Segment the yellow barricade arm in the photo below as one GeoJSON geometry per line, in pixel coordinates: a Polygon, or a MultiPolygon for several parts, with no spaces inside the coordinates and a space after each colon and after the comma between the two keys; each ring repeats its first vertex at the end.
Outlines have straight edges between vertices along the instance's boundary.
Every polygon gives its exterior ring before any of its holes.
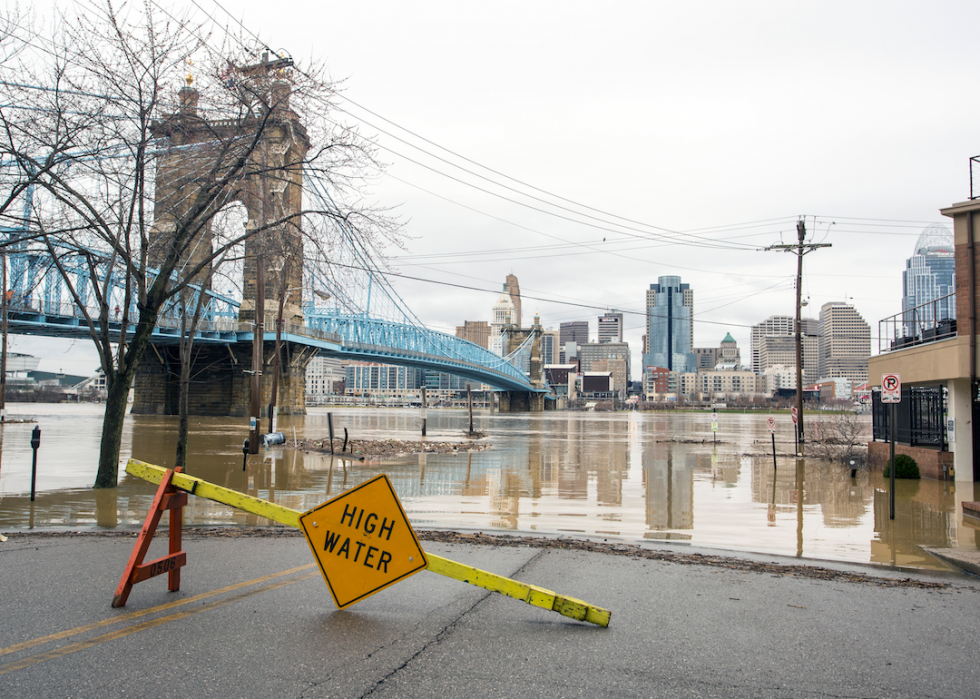
{"type": "MultiPolygon", "coordinates": [[[[514,580],[426,552],[425,556],[429,560],[428,570],[445,576],[520,600],[535,606],[555,611],[564,616],[605,627],[609,625],[611,615],[610,611],[571,597],[563,596],[546,589],[514,580]]],[[[300,528],[299,519],[301,512],[273,503],[184,474],[178,473],[173,476],[172,485],[197,496],[220,502],[294,528],[300,528]]],[[[166,469],[131,458],[126,467],[126,473],[158,485],[165,477],[166,469]]]]}

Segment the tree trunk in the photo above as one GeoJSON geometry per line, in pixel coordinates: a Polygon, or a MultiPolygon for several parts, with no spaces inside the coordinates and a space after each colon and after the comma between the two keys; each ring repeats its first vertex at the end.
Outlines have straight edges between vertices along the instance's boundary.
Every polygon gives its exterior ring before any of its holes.
{"type": "Polygon", "coordinates": [[[187,444],[188,438],[189,409],[190,359],[182,357],[180,373],[179,394],[179,414],[175,464],[186,471],[187,444]]]}
{"type": "Polygon", "coordinates": [[[98,471],[94,488],[115,488],[118,484],[118,470],[121,440],[129,391],[135,371],[130,371],[116,377],[108,389],[102,432],[98,471]]]}
{"type": "MultiPolygon", "coordinates": [[[[116,371],[107,388],[107,396],[100,447],[99,465],[94,488],[114,488],[118,486],[118,468],[122,434],[129,393],[140,361],[147,347],[157,320],[157,311],[145,307],[140,309],[140,319],[135,328],[134,335],[127,352],[121,363],[123,368],[116,371]]],[[[159,308],[161,301],[154,305],[159,308]]]]}

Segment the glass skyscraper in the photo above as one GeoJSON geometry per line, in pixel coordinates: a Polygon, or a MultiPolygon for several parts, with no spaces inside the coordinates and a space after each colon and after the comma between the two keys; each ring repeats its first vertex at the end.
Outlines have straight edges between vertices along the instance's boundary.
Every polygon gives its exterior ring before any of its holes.
{"type": "Polygon", "coordinates": [[[697,360],[692,345],[692,336],[693,292],[688,284],[682,284],[680,276],[664,276],[659,278],[657,284],[651,284],[647,296],[648,353],[644,354],[644,368],[654,366],[678,372],[696,372],[697,360]]]}
{"type": "Polygon", "coordinates": [[[945,226],[934,224],[923,231],[917,241],[914,255],[907,260],[906,269],[903,273],[903,321],[906,336],[916,336],[924,328],[932,328],[938,322],[956,317],[955,298],[943,298],[955,292],[955,251],[953,235],[945,226]]]}

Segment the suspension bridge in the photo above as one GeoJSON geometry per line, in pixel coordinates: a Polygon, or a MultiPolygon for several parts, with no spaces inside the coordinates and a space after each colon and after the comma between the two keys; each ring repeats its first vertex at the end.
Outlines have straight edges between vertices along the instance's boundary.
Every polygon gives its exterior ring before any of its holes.
{"type": "MultiPolygon", "coordinates": [[[[337,262],[350,273],[328,278],[317,265],[308,265],[304,278],[309,284],[303,291],[302,323],[282,321],[280,339],[288,357],[283,384],[284,413],[300,411],[305,404],[302,371],[313,356],[401,365],[449,373],[508,392],[548,393],[548,389],[530,373],[535,331],[509,329],[503,346],[511,349],[504,357],[464,339],[427,328],[408,307],[382,273],[356,245],[357,238],[339,222],[337,238],[345,243],[337,248],[337,262]]],[[[104,327],[115,341],[133,333],[132,319],[138,316],[132,293],[127,306],[123,269],[113,269],[108,259],[91,265],[92,251],[67,249],[58,252],[60,271],[50,251],[22,242],[11,242],[5,251],[8,269],[7,308],[8,333],[86,340],[104,327]],[[102,301],[97,303],[93,285],[98,285],[102,301]],[[67,292],[74,288],[77,299],[67,292]]],[[[240,320],[241,299],[192,285],[190,298],[168,304],[159,316],[152,337],[153,353],[143,358],[149,369],[137,383],[137,412],[169,414],[176,387],[171,384],[179,366],[176,349],[183,336],[183,309],[196,307],[198,294],[205,295],[194,338],[199,364],[207,364],[209,377],[198,374],[196,384],[225,384],[224,399],[198,391],[198,413],[242,412],[245,402],[232,396],[243,392],[234,385],[248,380],[249,358],[255,337],[255,320],[240,320]],[[228,360],[216,364],[215,356],[228,360]]],[[[263,338],[268,372],[280,320],[276,313],[265,313],[263,338]]],[[[23,240],[23,231],[0,230],[7,240],[23,240]]]]}
{"type": "MultiPolygon", "coordinates": [[[[466,340],[426,327],[398,294],[369,250],[375,249],[346,221],[323,179],[305,171],[300,178],[285,177],[269,186],[256,183],[263,175],[253,175],[241,192],[223,203],[244,208],[246,230],[273,203],[284,217],[303,216],[302,229],[316,229],[325,243],[304,254],[302,240],[294,234],[279,234],[304,261],[282,272],[277,289],[264,289],[265,304],[279,309],[256,318],[256,270],[264,265],[283,271],[287,253],[265,259],[256,254],[256,240],[246,239],[237,278],[229,273],[175,295],[158,316],[148,352],[143,356],[135,382],[134,414],[175,414],[182,342],[188,309],[201,308],[194,338],[192,414],[247,415],[254,342],[262,341],[262,391],[268,395],[278,334],[282,350],[277,377],[280,414],[305,412],[305,368],[314,355],[415,367],[453,374],[503,391],[502,409],[542,409],[546,388],[540,360],[540,328],[505,328],[504,357],[466,340]],[[302,198],[313,203],[308,208],[323,213],[316,222],[300,212],[302,198]],[[223,294],[216,288],[235,287],[223,294]]],[[[39,234],[45,201],[29,185],[21,195],[22,212],[0,218],[0,237],[9,272],[6,290],[8,333],[91,340],[105,331],[113,343],[131,336],[138,313],[130,270],[106,245],[92,248],[39,234]]],[[[149,239],[149,264],[154,260],[155,231],[166,230],[159,211],[178,212],[192,200],[201,171],[211,165],[193,146],[213,142],[217,126],[229,128],[225,122],[209,122],[196,114],[197,92],[189,87],[180,91],[180,106],[152,146],[158,149],[154,198],[147,206],[158,214],[149,239]],[[173,123],[180,127],[182,145],[173,148],[173,123]]],[[[282,118],[269,138],[282,162],[279,169],[291,174],[289,162],[302,162],[309,144],[294,112],[288,111],[288,92],[282,118]]],[[[0,160],[0,184],[14,182],[23,175],[23,163],[0,160]]],[[[210,228],[202,236],[202,249],[210,249],[210,228]]],[[[156,272],[149,266],[144,270],[151,284],[156,272]]],[[[193,251],[187,266],[199,259],[193,251]]]]}
{"type": "MultiPolygon", "coordinates": [[[[532,336],[526,337],[519,347],[503,357],[464,339],[430,329],[412,317],[413,322],[396,322],[368,311],[351,313],[339,306],[323,308],[310,302],[304,305],[305,324],[282,323],[281,342],[314,349],[317,354],[341,359],[402,365],[450,373],[503,390],[548,392],[532,385],[526,368],[530,363],[532,336]]],[[[8,253],[12,281],[8,293],[8,333],[84,340],[92,337],[87,313],[98,331],[104,322],[112,338],[119,338],[123,329],[123,299],[125,292],[121,285],[110,290],[109,313],[101,319],[102,305],[90,304],[83,309],[74,302],[65,298],[61,276],[44,254],[8,253]],[[29,270],[35,274],[18,273],[21,269],[29,270]]],[[[206,299],[194,338],[196,345],[251,345],[255,338],[254,322],[239,321],[240,300],[204,289],[206,299]]],[[[159,318],[152,337],[153,344],[163,347],[175,346],[183,336],[179,306],[173,303],[159,318]]],[[[277,315],[266,313],[263,342],[275,343],[277,315]]],[[[135,317],[135,303],[130,303],[128,316],[135,317]]],[[[86,280],[76,282],[76,288],[85,288],[86,280]]]]}

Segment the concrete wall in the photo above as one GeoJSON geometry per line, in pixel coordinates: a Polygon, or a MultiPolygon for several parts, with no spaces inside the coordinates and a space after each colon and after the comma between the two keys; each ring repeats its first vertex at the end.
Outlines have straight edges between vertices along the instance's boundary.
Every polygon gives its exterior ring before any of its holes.
{"type": "Polygon", "coordinates": [[[880,386],[881,375],[887,373],[900,373],[903,384],[914,385],[934,385],[958,378],[969,377],[969,337],[964,333],[955,337],[875,356],[869,359],[869,385],[880,386]]]}

